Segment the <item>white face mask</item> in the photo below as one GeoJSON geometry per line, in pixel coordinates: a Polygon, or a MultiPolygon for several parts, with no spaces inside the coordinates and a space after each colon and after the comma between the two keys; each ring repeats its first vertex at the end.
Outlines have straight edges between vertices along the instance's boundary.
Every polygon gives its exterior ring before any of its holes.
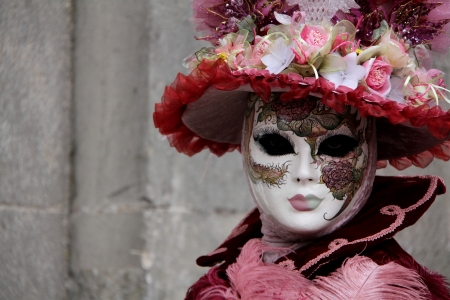
{"type": "Polygon", "coordinates": [[[349,107],[341,114],[325,106],[316,98],[311,96],[306,99],[285,101],[279,99],[280,94],[272,94],[272,101],[267,104],[253,94],[250,98],[242,145],[246,173],[252,194],[263,213],[288,231],[309,236],[319,235],[340,221],[351,209],[366,175],[369,148],[366,139],[367,127],[367,119],[362,119],[356,110],[352,111],[349,107]]]}

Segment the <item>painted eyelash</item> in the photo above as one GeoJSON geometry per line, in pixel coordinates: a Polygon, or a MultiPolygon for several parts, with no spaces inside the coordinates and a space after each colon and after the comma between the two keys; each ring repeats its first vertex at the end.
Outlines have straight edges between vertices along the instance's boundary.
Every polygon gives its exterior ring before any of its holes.
{"type": "Polygon", "coordinates": [[[276,128],[270,127],[266,127],[255,131],[253,138],[256,143],[261,137],[262,137],[267,134],[277,134],[288,140],[294,150],[295,148],[294,143],[290,137],[285,133],[276,128]]]}

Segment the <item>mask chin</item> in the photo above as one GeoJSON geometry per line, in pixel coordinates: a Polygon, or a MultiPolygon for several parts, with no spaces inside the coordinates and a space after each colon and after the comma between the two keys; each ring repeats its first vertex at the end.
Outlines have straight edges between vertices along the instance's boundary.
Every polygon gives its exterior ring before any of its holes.
{"type": "MultiPolygon", "coordinates": [[[[318,207],[306,212],[295,210],[286,203],[288,198],[279,186],[268,186],[256,181],[252,175],[251,164],[263,166],[275,166],[280,170],[286,165],[275,156],[273,161],[260,162],[256,157],[256,164],[253,162],[253,158],[250,154],[250,149],[256,153],[258,151],[253,144],[254,134],[253,129],[256,122],[257,115],[254,113],[250,116],[255,124],[246,119],[243,131],[241,147],[243,155],[243,163],[248,185],[250,189],[252,196],[260,211],[261,215],[263,239],[272,244],[280,245],[310,240],[330,233],[341,227],[360,211],[370,195],[375,175],[377,158],[375,124],[372,118],[367,119],[367,124],[365,129],[365,141],[367,145],[367,164],[363,172],[363,177],[358,189],[349,202],[344,206],[343,202],[328,196],[327,203],[325,199],[318,207]],[[331,210],[329,206],[336,206],[331,210]],[[335,212],[330,214],[329,210],[335,212]]],[[[294,164],[292,160],[287,165],[287,174],[284,180],[293,180],[294,164]]],[[[296,145],[297,158],[301,156],[296,145]]]]}

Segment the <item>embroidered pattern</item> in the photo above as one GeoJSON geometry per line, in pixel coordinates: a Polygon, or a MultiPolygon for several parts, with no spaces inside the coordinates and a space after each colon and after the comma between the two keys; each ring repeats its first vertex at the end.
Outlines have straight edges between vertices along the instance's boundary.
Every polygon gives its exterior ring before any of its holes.
{"type": "MultiPolygon", "coordinates": [[[[330,256],[334,252],[347,245],[353,245],[359,243],[374,241],[383,237],[395,231],[403,222],[407,213],[415,210],[430,200],[436,189],[439,181],[443,181],[439,177],[429,176],[419,176],[419,178],[428,179],[431,181],[428,190],[422,199],[416,203],[404,209],[400,208],[399,206],[393,205],[383,207],[379,212],[384,215],[397,216],[395,221],[388,227],[373,235],[360,239],[355,240],[350,242],[345,239],[334,239],[329,245],[329,250],[321,254],[308,262],[298,270],[300,273],[309,269],[323,259],[330,256]]],[[[409,179],[413,177],[405,177],[409,179]]]]}

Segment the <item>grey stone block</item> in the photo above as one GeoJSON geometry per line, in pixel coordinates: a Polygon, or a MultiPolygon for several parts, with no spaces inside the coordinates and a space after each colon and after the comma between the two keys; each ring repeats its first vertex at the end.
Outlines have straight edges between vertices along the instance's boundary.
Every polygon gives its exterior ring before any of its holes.
{"type": "Polygon", "coordinates": [[[68,276],[67,268],[68,256],[68,241],[66,237],[67,227],[65,214],[59,210],[50,213],[45,211],[7,208],[0,207],[0,243],[1,247],[0,256],[0,299],[9,300],[66,299],[65,283],[68,276]]]}
{"type": "Polygon", "coordinates": [[[0,226],[0,299],[10,300],[23,299],[66,299],[65,285],[68,275],[68,244],[67,217],[70,194],[71,150],[72,135],[71,116],[72,70],[71,66],[72,12],[69,0],[16,0],[14,1],[0,1],[0,226]]]}
{"type": "Polygon", "coordinates": [[[71,16],[70,1],[37,0],[29,1],[16,0],[18,1],[0,1],[0,171],[0,203],[41,207],[49,207],[66,203],[69,197],[69,187],[71,134],[71,16]]]}
{"type": "Polygon", "coordinates": [[[143,266],[147,271],[146,279],[148,286],[147,298],[152,299],[164,300],[175,299],[183,299],[188,288],[204,274],[209,269],[196,266],[195,261],[198,256],[206,254],[216,249],[225,238],[244,216],[244,214],[204,214],[187,210],[182,207],[173,206],[167,210],[150,210],[146,212],[147,243],[143,266]]]}
{"type": "MultiPolygon", "coordinates": [[[[254,205],[247,186],[241,163],[241,155],[237,153],[227,154],[220,158],[213,156],[209,157],[209,152],[201,153],[191,158],[175,153],[173,149],[167,149],[164,155],[151,155],[149,167],[149,198],[153,200],[156,206],[176,205],[204,212],[225,210],[231,212],[246,212],[254,205]]],[[[153,149],[158,147],[164,148],[159,146],[152,146],[153,149]]]]}
{"type": "Polygon", "coordinates": [[[137,268],[139,269],[125,269],[118,271],[103,271],[96,269],[80,271],[73,280],[72,284],[69,288],[69,299],[78,300],[108,300],[112,299],[135,300],[142,300],[145,296],[145,291],[144,270],[137,268]]]}
{"type": "Polygon", "coordinates": [[[72,271],[77,275],[80,271],[97,270],[100,272],[107,271],[118,271],[122,269],[137,268],[141,267],[140,256],[140,252],[144,247],[141,233],[144,227],[142,212],[118,212],[116,213],[93,214],[85,213],[79,213],[73,216],[71,220],[72,227],[71,234],[71,261],[72,271]]]}
{"type": "Polygon", "coordinates": [[[71,299],[142,299],[144,273],[141,267],[141,254],[144,243],[142,233],[144,225],[140,211],[149,205],[149,200],[145,197],[146,167],[145,139],[148,121],[148,53],[149,49],[148,30],[148,0],[119,0],[75,1],[76,8],[74,66],[75,70],[74,87],[76,155],[74,160],[75,166],[76,196],[73,202],[71,222],[71,270],[73,275],[70,293],[71,299]]]}
{"type": "Polygon", "coordinates": [[[77,16],[75,30],[76,39],[75,52],[75,134],[77,148],[75,160],[76,168],[77,196],[74,203],[75,212],[85,206],[91,209],[99,209],[114,204],[121,204],[137,203],[144,194],[141,191],[145,183],[146,154],[144,148],[148,115],[147,107],[148,91],[148,48],[147,1],[141,0],[137,1],[102,0],[104,1],[76,1],[77,16]]]}

